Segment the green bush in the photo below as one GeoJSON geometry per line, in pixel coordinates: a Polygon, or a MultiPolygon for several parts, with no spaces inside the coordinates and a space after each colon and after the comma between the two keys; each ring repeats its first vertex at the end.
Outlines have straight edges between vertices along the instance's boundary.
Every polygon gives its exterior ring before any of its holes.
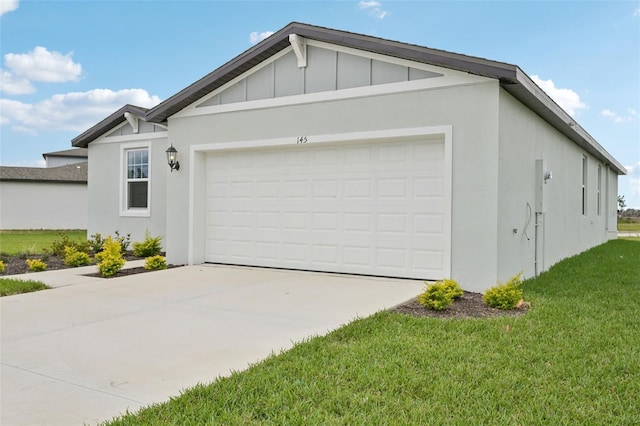
{"type": "Polygon", "coordinates": [[[31,271],[37,272],[46,270],[47,269],[47,265],[40,259],[28,259],[27,258],[26,263],[31,271]]]}
{"type": "Polygon", "coordinates": [[[5,265],[3,261],[1,259],[0,262],[0,273],[4,273],[5,269],[5,265]]]}
{"type": "Polygon", "coordinates": [[[72,267],[76,267],[81,266],[88,265],[91,263],[91,259],[87,253],[82,252],[78,251],[76,247],[67,246],[65,248],[64,261],[65,265],[72,267]]]}
{"type": "Polygon", "coordinates": [[[109,235],[104,241],[101,252],[96,254],[97,264],[99,273],[104,277],[109,277],[114,275],[123,267],[126,262],[122,257],[120,241],[113,240],[109,235]]]}
{"type": "Polygon", "coordinates": [[[510,310],[516,308],[518,304],[523,298],[523,290],[521,287],[522,281],[522,271],[509,279],[506,283],[495,286],[486,291],[482,298],[489,306],[504,310],[510,310]]]}
{"type": "MultiPolygon", "coordinates": [[[[91,237],[88,242],[90,248],[94,254],[98,253],[102,251],[102,247],[105,240],[100,233],[96,233],[91,235],[91,237]]],[[[120,236],[119,231],[116,230],[114,233],[115,237],[112,238],[120,244],[121,248],[121,253],[126,253],[131,242],[130,239],[130,233],[125,236],[120,236]]]]}
{"type": "Polygon", "coordinates": [[[463,291],[455,280],[446,279],[445,280],[441,280],[427,286],[426,290],[418,297],[419,303],[427,308],[440,311],[440,310],[444,310],[452,304],[454,300],[462,296],[463,291]]]}
{"type": "Polygon", "coordinates": [[[90,245],[89,241],[83,241],[71,240],[65,232],[59,232],[58,234],[60,238],[55,240],[51,244],[51,254],[58,256],[64,256],[65,252],[65,247],[74,247],[80,252],[88,253],[90,249],[90,245]]]}
{"type": "Polygon", "coordinates": [[[155,237],[151,237],[150,232],[147,230],[145,233],[145,238],[143,242],[133,242],[133,254],[137,257],[146,257],[155,256],[160,254],[162,249],[161,243],[162,237],[160,236],[155,237]]]}
{"type": "Polygon", "coordinates": [[[144,269],[148,270],[160,270],[167,269],[167,266],[165,257],[158,255],[155,256],[147,257],[145,261],[144,269]]]}

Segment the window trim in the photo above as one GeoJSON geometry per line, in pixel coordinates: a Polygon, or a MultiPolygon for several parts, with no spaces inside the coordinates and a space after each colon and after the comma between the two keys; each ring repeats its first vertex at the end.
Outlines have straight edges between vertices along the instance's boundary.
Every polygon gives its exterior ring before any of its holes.
{"type": "Polygon", "coordinates": [[[122,144],[120,147],[120,217],[151,217],[152,170],[151,142],[145,142],[122,144]],[[146,149],[148,153],[148,164],[147,191],[147,208],[127,208],[128,192],[127,163],[127,152],[135,150],[144,150],[146,149]]]}
{"type": "Polygon", "coordinates": [[[586,155],[582,155],[582,176],[581,193],[582,211],[582,215],[585,216],[587,215],[587,187],[588,165],[588,160],[586,155]]]}
{"type": "Polygon", "coordinates": [[[598,164],[597,171],[597,215],[601,217],[602,207],[602,201],[601,203],[602,195],[601,197],[602,191],[602,168],[600,164],[598,164]]]}

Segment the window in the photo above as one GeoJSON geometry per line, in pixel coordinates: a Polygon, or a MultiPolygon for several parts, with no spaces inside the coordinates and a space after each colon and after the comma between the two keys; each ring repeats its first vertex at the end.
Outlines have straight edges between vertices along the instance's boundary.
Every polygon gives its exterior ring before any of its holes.
{"type": "Polygon", "coordinates": [[[123,149],[123,155],[124,177],[122,200],[122,210],[123,215],[129,215],[138,216],[142,215],[149,216],[149,178],[150,174],[149,151],[148,147],[137,147],[130,149],[123,149]]]}
{"type": "Polygon", "coordinates": [[[602,179],[602,169],[600,165],[598,165],[597,174],[597,215],[600,216],[601,214],[601,201],[602,179]]]}
{"type": "Polygon", "coordinates": [[[582,194],[582,215],[586,215],[587,211],[587,157],[583,155],[582,162],[582,184],[581,188],[582,194]]]}

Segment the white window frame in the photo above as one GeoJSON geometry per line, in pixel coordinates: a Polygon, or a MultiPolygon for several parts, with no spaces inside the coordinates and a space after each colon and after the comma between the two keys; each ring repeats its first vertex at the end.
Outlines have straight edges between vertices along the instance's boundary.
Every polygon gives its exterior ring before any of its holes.
{"type": "Polygon", "coordinates": [[[602,169],[601,165],[598,165],[597,172],[597,215],[601,217],[602,207],[601,199],[602,187],[602,169]]]}
{"type": "Polygon", "coordinates": [[[583,155],[582,160],[582,176],[581,193],[582,215],[585,216],[587,215],[587,198],[588,164],[588,157],[583,155]]]}
{"type": "Polygon", "coordinates": [[[122,144],[120,152],[120,216],[127,217],[150,217],[151,213],[152,163],[151,146],[150,142],[142,142],[138,143],[122,144]],[[128,208],[128,192],[127,159],[127,153],[131,151],[136,151],[138,150],[147,150],[148,154],[148,177],[146,178],[147,186],[147,208],[128,208]]]}

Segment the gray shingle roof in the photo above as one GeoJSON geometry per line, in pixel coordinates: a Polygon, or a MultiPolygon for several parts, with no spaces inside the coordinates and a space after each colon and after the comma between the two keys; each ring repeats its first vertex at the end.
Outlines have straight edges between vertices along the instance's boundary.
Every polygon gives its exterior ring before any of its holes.
{"type": "Polygon", "coordinates": [[[370,36],[293,22],[258,44],[247,50],[215,70],[151,109],[147,110],[127,105],[72,140],[72,145],[78,147],[87,147],[92,140],[124,121],[123,112],[134,112],[148,122],[164,123],[169,117],[275,54],[289,46],[289,34],[296,34],[302,37],[394,57],[457,70],[498,80],[501,87],[575,143],[608,165],[619,174],[626,174],[626,169],[583,129],[517,66],[510,64],[370,36]]]}
{"type": "Polygon", "coordinates": [[[59,151],[56,151],[42,154],[45,159],[48,157],[71,157],[84,158],[88,158],[88,149],[84,148],[75,148],[71,149],[59,151]]]}
{"type": "Polygon", "coordinates": [[[19,181],[46,182],[87,183],[87,178],[88,162],[82,162],[58,167],[47,168],[25,167],[0,166],[0,181],[19,181]]]}

